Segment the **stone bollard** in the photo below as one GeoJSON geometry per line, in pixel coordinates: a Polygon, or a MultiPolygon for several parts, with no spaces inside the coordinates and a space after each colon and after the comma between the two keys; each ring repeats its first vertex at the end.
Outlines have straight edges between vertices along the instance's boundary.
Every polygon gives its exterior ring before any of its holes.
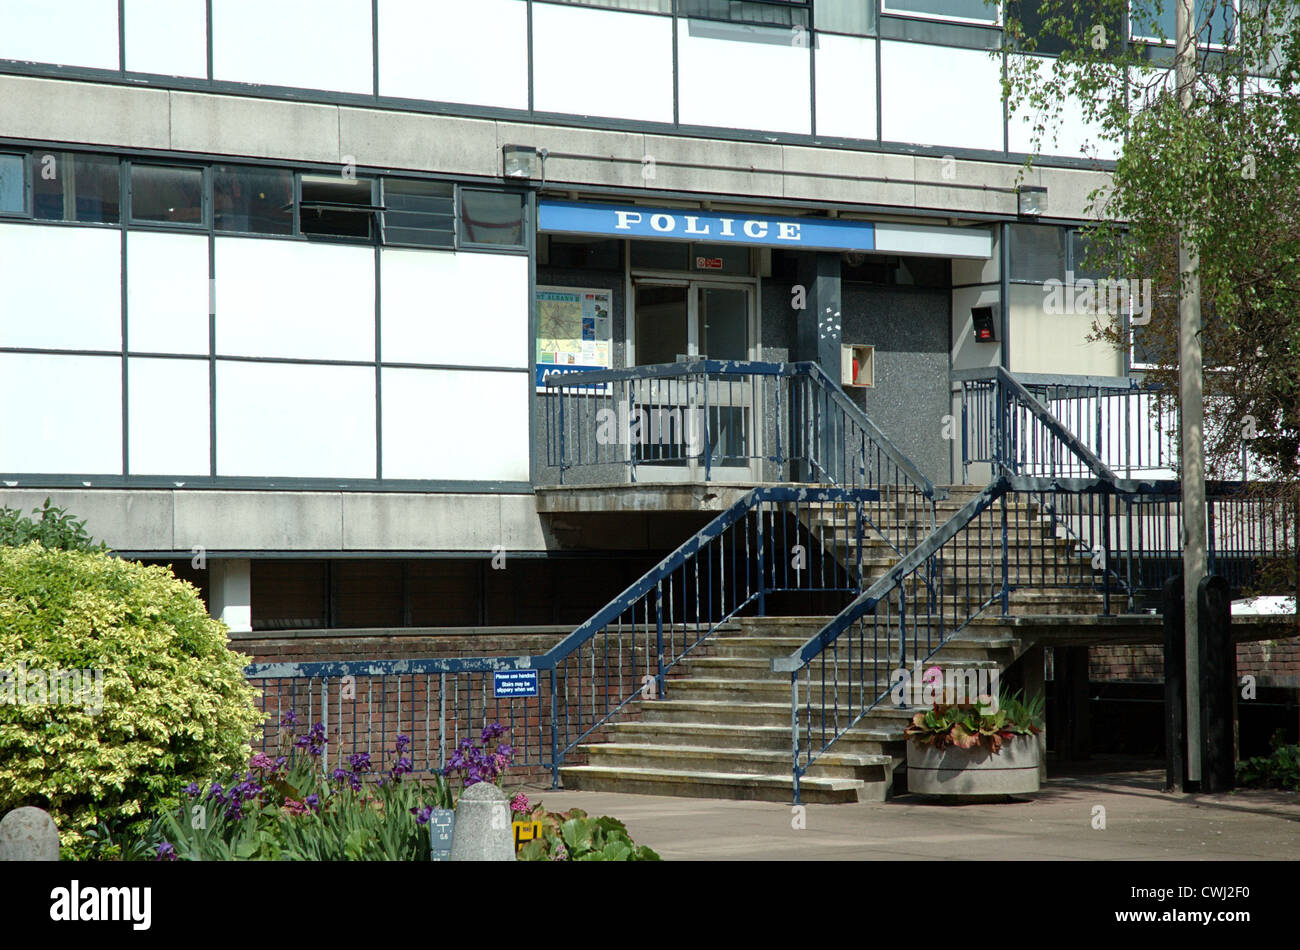
{"type": "Polygon", "coordinates": [[[56,824],[47,812],[38,808],[26,806],[8,812],[0,822],[0,861],[59,861],[59,834],[56,824]]]}
{"type": "Polygon", "coordinates": [[[512,832],[511,814],[505,793],[493,783],[481,782],[465,788],[456,805],[455,822],[450,861],[512,861],[516,859],[512,832]]]}

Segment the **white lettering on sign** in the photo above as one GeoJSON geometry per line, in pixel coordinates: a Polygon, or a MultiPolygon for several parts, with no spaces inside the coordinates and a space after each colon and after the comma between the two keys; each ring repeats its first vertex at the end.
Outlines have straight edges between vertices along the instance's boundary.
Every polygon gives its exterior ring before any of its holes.
{"type": "Polygon", "coordinates": [[[746,236],[754,239],[758,239],[766,237],[768,233],[768,222],[749,220],[744,223],[743,230],[746,236]]]}
{"type": "Polygon", "coordinates": [[[642,216],[639,212],[623,211],[615,211],[617,219],[616,229],[625,230],[629,230],[632,223],[640,223],[642,216]]]}
{"type": "Polygon", "coordinates": [[[735,236],[732,226],[734,223],[734,219],[722,218],[720,220],[722,227],[721,235],[729,237],[735,236]]]}
{"type": "Polygon", "coordinates": [[[675,219],[671,215],[663,214],[656,214],[651,216],[650,223],[652,229],[656,231],[665,232],[670,232],[674,230],[676,225],[675,219]]]}
{"type": "Polygon", "coordinates": [[[710,230],[707,226],[701,229],[698,226],[699,217],[691,216],[685,216],[686,226],[685,233],[695,235],[710,235],[710,230]]]}
{"type": "Polygon", "coordinates": [[[792,222],[782,222],[778,224],[778,232],[777,237],[781,240],[789,240],[796,241],[800,240],[800,225],[792,222]]]}

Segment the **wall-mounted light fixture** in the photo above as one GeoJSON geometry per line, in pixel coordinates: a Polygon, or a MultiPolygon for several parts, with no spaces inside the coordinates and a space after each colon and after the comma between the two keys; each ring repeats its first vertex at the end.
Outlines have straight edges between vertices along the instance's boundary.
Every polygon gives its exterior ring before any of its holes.
{"type": "Polygon", "coordinates": [[[1018,214],[1022,217],[1038,217],[1047,212],[1047,188],[1042,186],[1022,185],[1017,188],[1018,214]]]}
{"type": "Polygon", "coordinates": [[[549,153],[547,149],[521,145],[507,144],[502,147],[504,178],[537,182],[539,186],[545,182],[545,161],[549,153]]]}

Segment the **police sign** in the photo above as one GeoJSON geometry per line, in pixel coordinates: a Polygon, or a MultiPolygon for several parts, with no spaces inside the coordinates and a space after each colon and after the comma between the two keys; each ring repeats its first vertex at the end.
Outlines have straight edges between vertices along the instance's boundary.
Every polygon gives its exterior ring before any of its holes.
{"type": "Polygon", "coordinates": [[[671,209],[546,200],[539,201],[539,230],[545,232],[688,241],[755,246],[800,248],[808,250],[875,251],[875,226],[870,222],[808,217],[801,218],[766,216],[745,213],[671,209]]]}

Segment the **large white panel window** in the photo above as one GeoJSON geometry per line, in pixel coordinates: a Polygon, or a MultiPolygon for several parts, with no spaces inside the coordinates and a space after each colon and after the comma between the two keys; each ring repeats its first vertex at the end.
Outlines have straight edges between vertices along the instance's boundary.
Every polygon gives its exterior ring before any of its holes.
{"type": "MultiPolygon", "coordinates": [[[[1073,98],[1067,102],[1059,115],[1041,114],[1032,109],[1026,102],[1021,102],[1017,111],[1008,118],[1008,140],[1010,152],[1034,152],[1034,126],[1041,121],[1045,127],[1039,146],[1041,154],[1075,157],[1094,157],[1113,160],[1118,154],[1117,144],[1100,139],[1100,124],[1087,122],[1084,117],[1081,104],[1073,98]]],[[[1040,79],[1050,80],[1055,59],[1043,57],[1031,57],[1040,79]]]]}
{"type": "Polygon", "coordinates": [[[206,475],[210,474],[209,405],[209,363],[205,360],[132,359],[128,360],[129,473],[148,475],[206,475]]]}
{"type": "Polygon", "coordinates": [[[534,105],[538,110],[665,122],[672,122],[672,19],[664,17],[538,4],[533,13],[534,105]],[[589,54],[600,49],[610,55],[595,57],[589,54]]]}
{"type": "Polygon", "coordinates": [[[374,478],[376,465],[375,374],[372,368],[222,361],[217,367],[217,474],[225,476],[374,478]]]}
{"type": "Polygon", "coordinates": [[[373,91],[373,62],[371,0],[212,0],[213,79],[283,86],[322,89],[365,94],[373,91]]]}
{"type": "Polygon", "coordinates": [[[129,350],[137,352],[205,354],[209,352],[209,282],[208,241],[207,236],[138,231],[130,231],[127,242],[128,300],[127,329],[129,350]]]}
{"type": "Polygon", "coordinates": [[[207,37],[206,0],[125,0],[125,65],[127,70],[168,75],[205,78],[207,74],[207,37]]]}
{"type": "Polygon", "coordinates": [[[528,259],[522,256],[481,253],[383,249],[381,260],[381,315],[382,355],[383,361],[456,365],[523,367],[528,366],[528,259]]]}
{"type": "Polygon", "coordinates": [[[121,350],[121,232],[114,229],[9,224],[0,226],[0,346],[100,350],[121,350]]]}
{"type": "Polygon", "coordinates": [[[387,96],[527,109],[528,76],[527,31],[527,4],[519,0],[379,0],[379,94],[387,96]]]}
{"type": "Polygon", "coordinates": [[[0,353],[0,473],[122,474],[122,446],[121,357],[0,353]]]}
{"type": "Polygon", "coordinates": [[[384,368],[383,373],[383,473],[385,478],[527,481],[529,476],[529,379],[527,373],[428,370],[384,368]]]}
{"type": "Polygon", "coordinates": [[[811,132],[808,43],[794,43],[791,30],[707,21],[692,20],[679,22],[678,36],[680,120],[682,124],[806,133],[811,132]]]}
{"type": "Polygon", "coordinates": [[[0,0],[0,58],[117,70],[119,66],[118,30],[118,2],[113,0],[0,0]]]}
{"type": "Polygon", "coordinates": [[[818,134],[851,138],[876,138],[876,55],[875,40],[863,38],[818,33],[815,56],[816,90],[816,130],[818,134]]]}
{"type": "Polygon", "coordinates": [[[881,40],[882,134],[886,141],[950,146],[1001,151],[1003,144],[1002,105],[999,62],[985,51],[960,49],[881,40]]]}
{"type": "Polygon", "coordinates": [[[374,360],[374,255],[373,248],[276,240],[217,238],[215,248],[216,352],[227,355],[349,360],[374,360]]]}

